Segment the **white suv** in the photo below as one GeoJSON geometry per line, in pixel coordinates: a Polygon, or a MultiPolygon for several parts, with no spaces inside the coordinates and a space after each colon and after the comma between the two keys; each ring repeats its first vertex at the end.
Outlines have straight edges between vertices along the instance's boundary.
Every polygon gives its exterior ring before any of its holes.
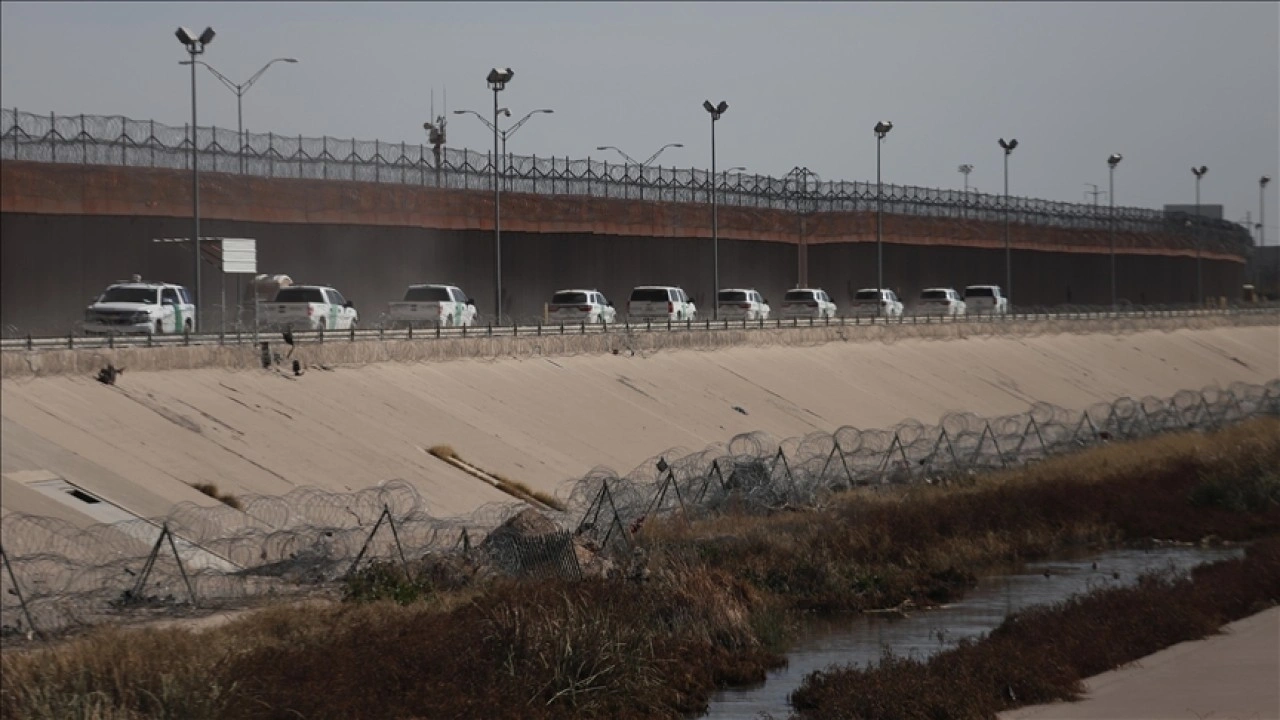
{"type": "Polygon", "coordinates": [[[964,299],[970,313],[1004,315],[1009,311],[1008,300],[1004,295],[1000,287],[995,285],[972,285],[965,288],[964,299]]]}
{"type": "Polygon", "coordinates": [[[759,292],[753,289],[721,289],[717,295],[718,314],[721,319],[732,320],[763,320],[768,319],[771,309],[768,303],[759,292]]]}
{"type": "Polygon", "coordinates": [[[576,289],[555,291],[548,306],[548,321],[552,323],[595,324],[613,324],[616,318],[616,310],[613,305],[603,294],[596,290],[576,289]]]}
{"type": "Polygon", "coordinates": [[[900,317],[903,312],[903,305],[892,290],[884,289],[860,289],[855,294],[852,307],[852,313],[856,316],[871,316],[900,317]]]}
{"type": "Polygon", "coordinates": [[[921,292],[916,311],[918,315],[964,316],[968,307],[957,291],[952,288],[927,288],[921,292]]]}
{"type": "Polygon", "coordinates": [[[628,305],[628,318],[640,320],[690,321],[696,318],[697,308],[682,288],[671,286],[640,286],[633,289],[628,305]]]}
{"type": "Polygon", "coordinates": [[[154,333],[155,334],[196,332],[195,307],[184,286],[165,283],[143,283],[136,275],[133,281],[113,284],[86,309],[84,327],[86,334],[154,333]]]}
{"type": "Polygon", "coordinates": [[[830,299],[827,293],[821,289],[797,288],[786,292],[782,306],[782,315],[783,319],[800,318],[815,318],[820,319],[835,318],[837,313],[837,306],[830,299]]]}

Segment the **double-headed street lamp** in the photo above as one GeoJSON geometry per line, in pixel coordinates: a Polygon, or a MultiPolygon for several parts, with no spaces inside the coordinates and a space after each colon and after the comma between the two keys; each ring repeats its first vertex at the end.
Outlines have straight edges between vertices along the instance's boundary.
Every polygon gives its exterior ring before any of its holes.
{"type": "MultiPolygon", "coordinates": [[[[551,114],[555,111],[551,109],[538,109],[531,111],[518,121],[505,130],[499,128],[477,112],[469,110],[455,110],[454,114],[460,115],[469,114],[474,116],[498,134],[501,139],[501,154],[503,166],[503,176],[506,177],[507,154],[506,145],[508,137],[512,135],[532,117],[537,114],[551,114]]],[[[498,108],[495,113],[495,123],[498,116],[511,117],[511,112],[506,108],[498,108]]]]}
{"type": "Polygon", "coordinates": [[[239,171],[242,175],[245,171],[244,162],[244,150],[246,145],[243,125],[242,104],[242,97],[272,65],[278,62],[283,62],[293,64],[298,62],[295,58],[283,57],[271,60],[246,81],[240,84],[235,83],[204,61],[195,61],[207,69],[237,96],[237,110],[239,146],[239,171]]]}
{"type": "Polygon", "coordinates": [[[191,102],[192,112],[191,135],[191,154],[193,201],[193,222],[192,245],[194,252],[195,300],[197,320],[196,329],[200,327],[199,314],[203,307],[201,300],[201,266],[199,207],[197,122],[196,67],[196,56],[202,54],[208,44],[212,42],[216,33],[211,27],[207,27],[199,36],[195,36],[186,27],[179,27],[174,34],[185,47],[190,57],[184,64],[191,64],[191,102]]]}
{"type": "Polygon", "coordinates": [[[613,150],[623,157],[628,163],[637,165],[639,167],[640,183],[639,190],[640,200],[643,200],[644,182],[644,169],[657,159],[666,149],[674,147],[677,148],[684,148],[683,144],[679,143],[668,143],[661,147],[642,163],[635,160],[619,148],[615,146],[597,146],[597,151],[613,150]]]}
{"type": "Polygon", "coordinates": [[[1009,195],[1008,170],[1008,163],[1009,157],[1018,144],[1016,138],[1005,141],[1002,137],[998,142],[1000,147],[1004,149],[1004,213],[1005,217],[1004,230],[1006,270],[1006,285],[1004,292],[1011,311],[1012,301],[1012,276],[1010,236],[1009,195]]]}
{"type": "Polygon", "coordinates": [[[1122,159],[1122,155],[1116,152],[1108,157],[1107,161],[1109,169],[1110,229],[1110,260],[1111,292],[1111,304],[1113,313],[1117,308],[1117,289],[1115,243],[1115,235],[1116,231],[1115,216],[1114,171],[1122,159]]]}
{"type": "Polygon", "coordinates": [[[703,108],[711,115],[711,174],[709,178],[708,187],[712,209],[713,261],[713,285],[711,296],[713,319],[718,320],[719,269],[718,260],[718,213],[716,179],[716,158],[715,131],[716,123],[727,109],[728,105],[724,100],[714,105],[708,100],[704,100],[703,108]]]}
{"type": "MultiPolygon", "coordinates": [[[[879,121],[874,127],[874,131],[877,138],[877,291],[882,293],[884,288],[883,279],[882,231],[882,207],[883,199],[881,181],[881,147],[883,140],[893,127],[892,121],[879,121]]],[[[877,309],[878,313],[883,311],[884,303],[877,303],[877,309]]]]}
{"type": "Polygon", "coordinates": [[[1203,307],[1204,303],[1202,273],[1202,253],[1200,193],[1200,181],[1209,169],[1203,165],[1197,168],[1193,166],[1191,170],[1195,177],[1195,207],[1196,221],[1194,237],[1196,248],[1196,256],[1197,262],[1196,266],[1197,280],[1197,304],[1203,307]]]}

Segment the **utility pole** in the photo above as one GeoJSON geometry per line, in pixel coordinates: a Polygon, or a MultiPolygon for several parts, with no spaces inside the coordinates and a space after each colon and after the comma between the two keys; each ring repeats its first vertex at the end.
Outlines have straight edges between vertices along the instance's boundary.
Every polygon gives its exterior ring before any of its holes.
{"type": "Polygon", "coordinates": [[[1085,185],[1093,188],[1093,190],[1083,192],[1087,196],[1093,196],[1093,204],[1096,212],[1098,206],[1098,196],[1108,194],[1108,191],[1100,191],[1098,184],[1088,183],[1084,183],[1085,185]]]}

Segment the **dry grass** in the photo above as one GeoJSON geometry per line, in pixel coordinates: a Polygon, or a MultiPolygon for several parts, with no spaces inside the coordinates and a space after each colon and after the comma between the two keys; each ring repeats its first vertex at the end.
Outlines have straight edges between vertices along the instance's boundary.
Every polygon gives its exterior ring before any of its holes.
{"type": "Polygon", "coordinates": [[[494,484],[496,488],[526,502],[563,512],[567,508],[562,501],[546,493],[534,490],[522,482],[514,481],[503,475],[486,471],[471,463],[462,459],[450,445],[436,445],[426,450],[429,454],[451,464],[467,473],[494,484]]]}
{"type": "Polygon", "coordinates": [[[428,453],[442,460],[450,460],[458,457],[451,445],[435,445],[428,449],[428,453]]]}
{"type": "MultiPolygon", "coordinates": [[[[1210,435],[1183,434],[1104,448],[983,479],[969,487],[923,488],[879,495],[854,494],[824,512],[722,518],[700,523],[647,523],[640,536],[652,569],[647,580],[499,581],[476,585],[461,577],[438,575],[406,596],[395,583],[370,582],[367,595],[392,599],[301,610],[293,607],[264,610],[196,635],[180,629],[125,632],[105,627],[48,649],[1,656],[0,714],[5,717],[100,718],[344,718],[433,717],[540,718],[679,718],[701,710],[714,687],[760,680],[777,662],[796,609],[854,610],[943,601],[959,594],[986,568],[1046,555],[1071,545],[1149,538],[1242,540],[1280,534],[1280,503],[1267,504],[1268,492],[1240,494],[1261,503],[1235,502],[1233,490],[1280,483],[1280,419],[1260,419],[1210,435]]],[[[915,685],[899,683],[895,702],[903,704],[915,685]]],[[[1143,641],[1125,639],[1126,648],[1144,648],[1143,641]]]]}
{"type": "Polygon", "coordinates": [[[1222,626],[1275,605],[1280,600],[1280,538],[1267,539],[1250,548],[1244,560],[1231,560],[1195,569],[1189,578],[1175,579],[1154,574],[1143,577],[1136,586],[1103,590],[1047,607],[1033,608],[1009,619],[983,639],[962,641],[959,646],[925,661],[892,656],[870,669],[844,668],[810,674],[791,698],[800,719],[881,718],[888,720],[928,720],[941,717],[986,718],[1019,706],[1079,699],[1084,679],[1126,664],[1174,644],[1211,635],[1222,626]]]}
{"type": "MultiPolygon", "coordinates": [[[[1230,326],[1275,325],[1274,313],[1244,316],[1158,317],[1113,320],[1056,320],[926,324],[821,326],[756,330],[739,329],[711,332],[640,332],[628,334],[618,329],[607,334],[450,338],[408,341],[350,341],[336,336],[323,343],[306,343],[296,356],[306,365],[341,366],[388,362],[438,362],[455,360],[600,355],[616,352],[642,354],[675,349],[710,350],[734,346],[795,346],[847,341],[892,342],[909,339],[961,339],[971,337],[1046,335],[1069,333],[1111,334],[1146,330],[1169,331],[1230,326]]],[[[67,374],[93,375],[109,362],[132,372],[208,368],[248,370],[260,367],[260,351],[249,344],[238,346],[206,346],[5,352],[0,355],[0,378],[13,378],[67,374]]]]}
{"type": "Polygon", "coordinates": [[[826,611],[852,611],[894,606],[908,598],[918,603],[944,602],[963,589],[974,568],[1008,565],[1045,557],[1069,547],[1104,546],[1120,540],[1165,539],[1197,541],[1208,536],[1240,541],[1280,531],[1280,502],[1243,507],[1200,502],[1204,485],[1226,481],[1238,486],[1277,488],[1280,480],[1280,419],[1260,418],[1211,435],[1183,433],[1105,447],[982,478],[970,487],[919,487],[873,495],[865,492],[850,494],[826,510],[764,517],[725,516],[701,523],[653,522],[646,524],[640,540],[656,552],[730,571],[750,584],[785,597],[801,608],[826,611]]]}
{"type": "Polygon", "coordinates": [[[221,494],[216,484],[210,483],[195,483],[190,486],[202,493],[227,505],[238,510],[242,510],[242,505],[238,498],[232,494],[221,494]]]}

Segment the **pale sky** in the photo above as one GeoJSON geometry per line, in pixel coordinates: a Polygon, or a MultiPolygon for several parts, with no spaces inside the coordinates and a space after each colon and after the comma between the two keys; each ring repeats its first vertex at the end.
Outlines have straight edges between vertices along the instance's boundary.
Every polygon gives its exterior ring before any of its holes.
{"type": "MultiPolygon", "coordinates": [[[[449,108],[493,112],[485,75],[492,66],[511,66],[517,73],[500,98],[517,119],[533,108],[553,108],[556,114],[536,116],[508,140],[513,153],[621,160],[594,147],[615,144],[640,161],[667,142],[685,143],[662,154],[661,165],[708,167],[711,123],[701,101],[730,103],[716,130],[718,167],[745,166],[752,172],[777,176],[804,165],[825,179],[875,181],[875,121],[895,123],[882,149],[884,182],[946,188],[962,187],[958,164],[973,164],[970,185],[988,193],[1003,189],[1001,137],[1019,139],[1010,163],[1011,194],[1086,203],[1087,182],[1107,190],[1107,155],[1125,155],[1116,175],[1117,204],[1155,208],[1194,201],[1193,165],[1210,167],[1201,185],[1203,204],[1223,204],[1228,220],[1258,219],[1260,175],[1280,176],[1280,5],[1274,2],[1008,3],[306,3],[2,3],[0,7],[0,106],[38,113],[121,115],[179,126],[190,120],[190,77],[174,29],[214,27],[218,35],[202,59],[240,83],[274,57],[294,56],[300,63],[274,65],[244,97],[246,127],[253,131],[421,143],[434,89],[437,115],[447,89],[449,108]]],[[[236,128],[236,96],[202,68],[198,80],[201,125],[236,128]]],[[[473,117],[450,117],[449,146],[487,151],[492,133],[473,117]]],[[[1267,245],[1280,241],[1280,178],[1267,186],[1267,245]]]]}

